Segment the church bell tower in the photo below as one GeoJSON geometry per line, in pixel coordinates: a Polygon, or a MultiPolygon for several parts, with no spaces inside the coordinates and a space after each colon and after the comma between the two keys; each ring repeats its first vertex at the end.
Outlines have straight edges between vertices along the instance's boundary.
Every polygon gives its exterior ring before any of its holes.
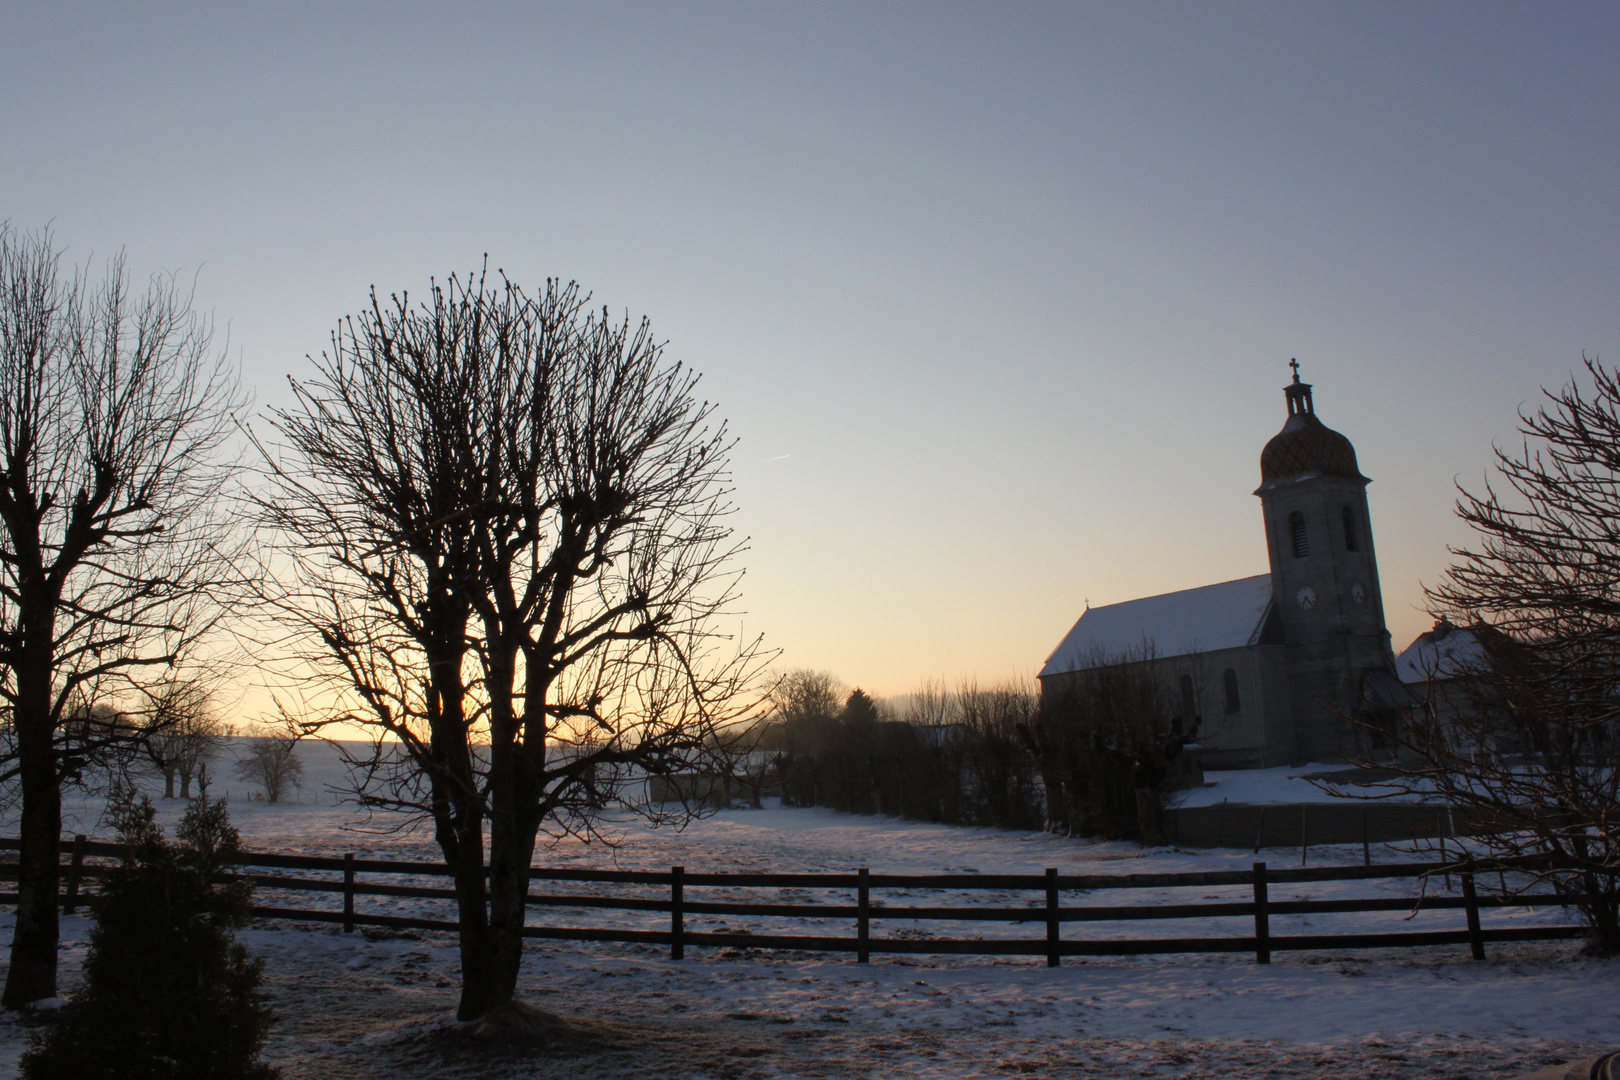
{"type": "Polygon", "coordinates": [[[1266,444],[1261,455],[1262,483],[1255,493],[1262,501],[1271,571],[1273,616],[1281,630],[1296,762],[1332,760],[1361,734],[1343,718],[1367,714],[1394,665],[1380,591],[1366,491],[1369,480],[1359,472],[1354,448],[1345,436],[1325,426],[1315,414],[1311,385],[1301,382],[1296,359],[1292,382],[1284,388],[1288,416],[1281,431],[1266,444]]]}

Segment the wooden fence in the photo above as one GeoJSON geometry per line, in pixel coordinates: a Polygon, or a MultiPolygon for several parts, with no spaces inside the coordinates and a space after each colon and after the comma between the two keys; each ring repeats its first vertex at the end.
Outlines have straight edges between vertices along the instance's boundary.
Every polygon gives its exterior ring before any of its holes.
{"type": "MultiPolygon", "coordinates": [[[[1467,869],[1435,863],[1271,869],[1260,861],[1245,870],[1114,875],[1063,875],[1050,868],[1042,875],[970,874],[907,875],[874,874],[865,868],[846,874],[688,873],[679,865],[666,872],[533,869],[529,907],[544,909],[610,909],[668,914],[668,930],[542,925],[526,926],[524,936],[540,939],[637,943],[667,946],[672,959],[682,959],[687,946],[855,953],[861,963],[878,953],[1044,956],[1049,967],[1065,956],[1248,952],[1262,965],[1277,951],[1468,945],[1474,959],[1484,959],[1486,943],[1572,939],[1585,933],[1580,926],[1483,927],[1482,910],[1567,905],[1568,900],[1550,893],[1515,894],[1503,889],[1482,895],[1467,869]],[[1466,929],[1334,934],[1271,934],[1272,917],[1337,913],[1419,912],[1463,910],[1466,929]],[[1463,895],[1272,901],[1269,887],[1319,882],[1413,878],[1458,875],[1463,895]],[[1064,938],[1063,924],[1167,919],[1239,920],[1237,933],[1198,937],[1064,938]],[[685,929],[688,915],[851,920],[852,936],[696,931],[685,929]],[[1025,939],[873,936],[874,922],[982,922],[1044,925],[1044,935],[1025,939]],[[1205,888],[1247,886],[1245,900],[1084,905],[1075,894],[1122,889],[1205,888]],[[1031,894],[1025,905],[895,906],[874,897],[874,892],[989,891],[1031,894]],[[693,899],[687,892],[762,888],[814,890],[840,894],[845,902],[763,903],[693,899]],[[533,891],[552,882],[617,886],[613,896],[533,891]],[[624,895],[630,888],[659,890],[656,897],[624,895]]],[[[442,879],[451,873],[440,863],[248,853],[245,870],[260,890],[328,893],[340,906],[305,908],[258,905],[252,910],[260,917],[403,929],[455,930],[456,921],[359,911],[360,897],[454,900],[453,889],[363,879],[380,876],[442,879]],[[282,870],[321,872],[327,877],[287,876],[282,870]]],[[[63,843],[63,910],[71,914],[86,896],[83,888],[108,868],[86,860],[120,858],[123,847],[80,837],[63,843]]],[[[0,867],[0,879],[16,880],[15,864],[0,867]]],[[[17,849],[17,839],[0,839],[0,851],[17,849]]],[[[16,903],[16,893],[0,894],[0,902],[16,903]]]]}

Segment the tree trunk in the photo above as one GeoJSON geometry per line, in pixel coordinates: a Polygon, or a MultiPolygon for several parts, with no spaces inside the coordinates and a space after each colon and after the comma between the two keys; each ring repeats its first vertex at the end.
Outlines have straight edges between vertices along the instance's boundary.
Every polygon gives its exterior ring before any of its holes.
{"type": "Polygon", "coordinates": [[[491,827],[490,876],[490,930],[498,990],[504,1002],[515,998],[517,981],[521,964],[529,878],[535,840],[537,822],[532,826],[526,821],[519,821],[513,826],[504,826],[498,818],[491,827]]]}
{"type": "MultiPolygon", "coordinates": [[[[1587,955],[1604,958],[1620,955],[1620,903],[1617,903],[1615,878],[1587,871],[1576,878],[1581,895],[1576,907],[1583,912],[1588,924],[1587,942],[1583,952],[1587,955]]],[[[1583,836],[1576,842],[1582,859],[1588,858],[1587,845],[1583,836]]]]}
{"type": "Polygon", "coordinates": [[[1136,788],[1135,792],[1136,812],[1141,844],[1145,847],[1156,847],[1163,843],[1162,808],[1157,790],[1149,788],[1136,788]]]}
{"type": "Polygon", "coordinates": [[[60,790],[55,768],[49,707],[18,708],[19,765],[22,796],[18,874],[18,900],[10,964],[1,1005],[8,1009],[21,1009],[32,1002],[57,996],[57,980],[59,856],[61,825],[60,790]]]}
{"type": "Polygon", "coordinates": [[[172,799],[175,797],[174,790],[174,781],[175,777],[172,769],[165,769],[163,773],[165,784],[164,799],[172,799]]]}
{"type": "Polygon", "coordinates": [[[512,994],[501,992],[495,944],[488,916],[481,820],[472,827],[460,829],[453,844],[441,844],[453,871],[458,911],[461,972],[461,996],[456,1016],[463,1021],[476,1020],[510,999],[512,994]]]}
{"type": "Polygon", "coordinates": [[[1072,832],[1071,812],[1064,784],[1061,758],[1045,737],[1045,732],[1025,724],[1018,724],[1016,730],[1036,763],[1045,792],[1045,828],[1048,833],[1067,828],[1072,832]]]}

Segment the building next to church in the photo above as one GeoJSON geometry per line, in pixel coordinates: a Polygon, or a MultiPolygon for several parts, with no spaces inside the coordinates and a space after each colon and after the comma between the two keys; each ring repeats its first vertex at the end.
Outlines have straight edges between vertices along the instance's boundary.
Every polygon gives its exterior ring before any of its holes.
{"type": "Polygon", "coordinates": [[[1404,701],[1385,620],[1365,486],[1351,441],[1322,423],[1315,412],[1311,385],[1299,381],[1297,361],[1292,383],[1284,388],[1287,417],[1281,430],[1262,449],[1259,487],[1270,573],[1086,610],[1048,659],[1039,675],[1043,697],[1077,686],[1083,671],[1122,664],[1143,665],[1162,681],[1183,722],[1196,717],[1204,769],[1265,767],[1340,759],[1349,744],[1381,743],[1378,731],[1390,724],[1404,701]]]}

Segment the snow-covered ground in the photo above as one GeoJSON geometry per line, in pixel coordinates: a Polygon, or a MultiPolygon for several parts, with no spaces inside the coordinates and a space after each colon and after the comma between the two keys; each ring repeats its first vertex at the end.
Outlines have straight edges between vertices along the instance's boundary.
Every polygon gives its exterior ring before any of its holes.
{"type": "MultiPolygon", "coordinates": [[[[458,966],[453,936],[434,932],[345,934],[319,924],[264,923],[242,937],[267,963],[266,982],[281,1019],[266,1053],[289,1077],[787,1077],[1159,1076],[1510,1077],[1620,1043],[1620,963],[1582,959],[1574,943],[1490,947],[1486,963],[1471,962],[1466,947],[1279,954],[1264,968],[1241,955],[1068,960],[1055,970],[1034,959],[878,956],[867,966],[848,957],[689,948],[684,962],[670,962],[665,949],[616,944],[534,943],[525,959],[521,996],[546,1009],[603,1023],[603,1048],[580,1056],[536,1059],[467,1058],[422,1035],[454,1009],[458,966]]],[[[958,829],[815,810],[729,810],[680,830],[618,824],[615,846],[563,840],[540,856],[549,866],[842,872],[865,864],[877,872],[1125,873],[1247,867],[1251,852],[1152,850],[985,829],[958,829]]],[[[345,829],[355,815],[322,789],[339,778],[330,749],[312,745],[302,802],[277,806],[245,799],[243,784],[231,780],[232,813],[249,846],[257,850],[432,859],[437,855],[427,833],[377,834],[345,829]]],[[[1327,915],[1273,920],[1272,933],[1460,927],[1460,913],[1425,912],[1416,917],[1327,915]]],[[[1171,936],[1246,932],[1244,919],[1065,925],[1064,935],[1171,936]]],[[[1391,881],[1273,886],[1273,899],[1413,894],[1414,882],[1391,881]]],[[[1246,890],[1096,890],[1083,901],[1096,904],[1240,897],[1246,890]]],[[[1039,936],[1034,926],[877,924],[873,934],[1039,936]]],[[[662,916],[558,909],[532,916],[559,924],[662,925],[662,916]]],[[[726,929],[848,934],[847,921],[731,919],[726,929]]],[[[80,916],[63,919],[64,988],[76,979],[90,924],[80,916]]],[[[0,1021],[0,1077],[12,1076],[28,1030],[9,1017],[0,1021]]],[[[1559,909],[1518,909],[1486,916],[1515,926],[1566,920],[1559,909]]],[[[72,800],[73,830],[97,833],[98,801],[72,800]]],[[[1360,862],[1360,849],[1312,848],[1311,865],[1360,862]]],[[[363,911],[420,911],[422,902],[361,899],[363,911]]],[[[1298,865],[1298,848],[1261,852],[1272,866],[1298,865]]],[[[973,900],[1014,906],[1037,897],[980,893],[973,900]]],[[[891,897],[891,902],[954,904],[969,896],[891,897]]],[[[690,930],[717,929],[719,920],[688,916],[690,930]]],[[[1391,862],[1408,856],[1383,848],[1375,857],[1391,862]]],[[[760,900],[787,899],[775,890],[758,890],[760,900]]]]}
{"type": "MultiPolygon", "coordinates": [[[[1213,806],[1223,803],[1265,805],[1309,803],[1330,803],[1342,801],[1332,782],[1323,785],[1323,778],[1341,778],[1353,770],[1342,764],[1307,763],[1303,765],[1247,770],[1205,771],[1204,785],[1178,794],[1174,805],[1189,808],[1213,806]]],[[[1376,789],[1380,795],[1392,801],[1415,801],[1419,796],[1396,795],[1390,787],[1376,789]]]]}

